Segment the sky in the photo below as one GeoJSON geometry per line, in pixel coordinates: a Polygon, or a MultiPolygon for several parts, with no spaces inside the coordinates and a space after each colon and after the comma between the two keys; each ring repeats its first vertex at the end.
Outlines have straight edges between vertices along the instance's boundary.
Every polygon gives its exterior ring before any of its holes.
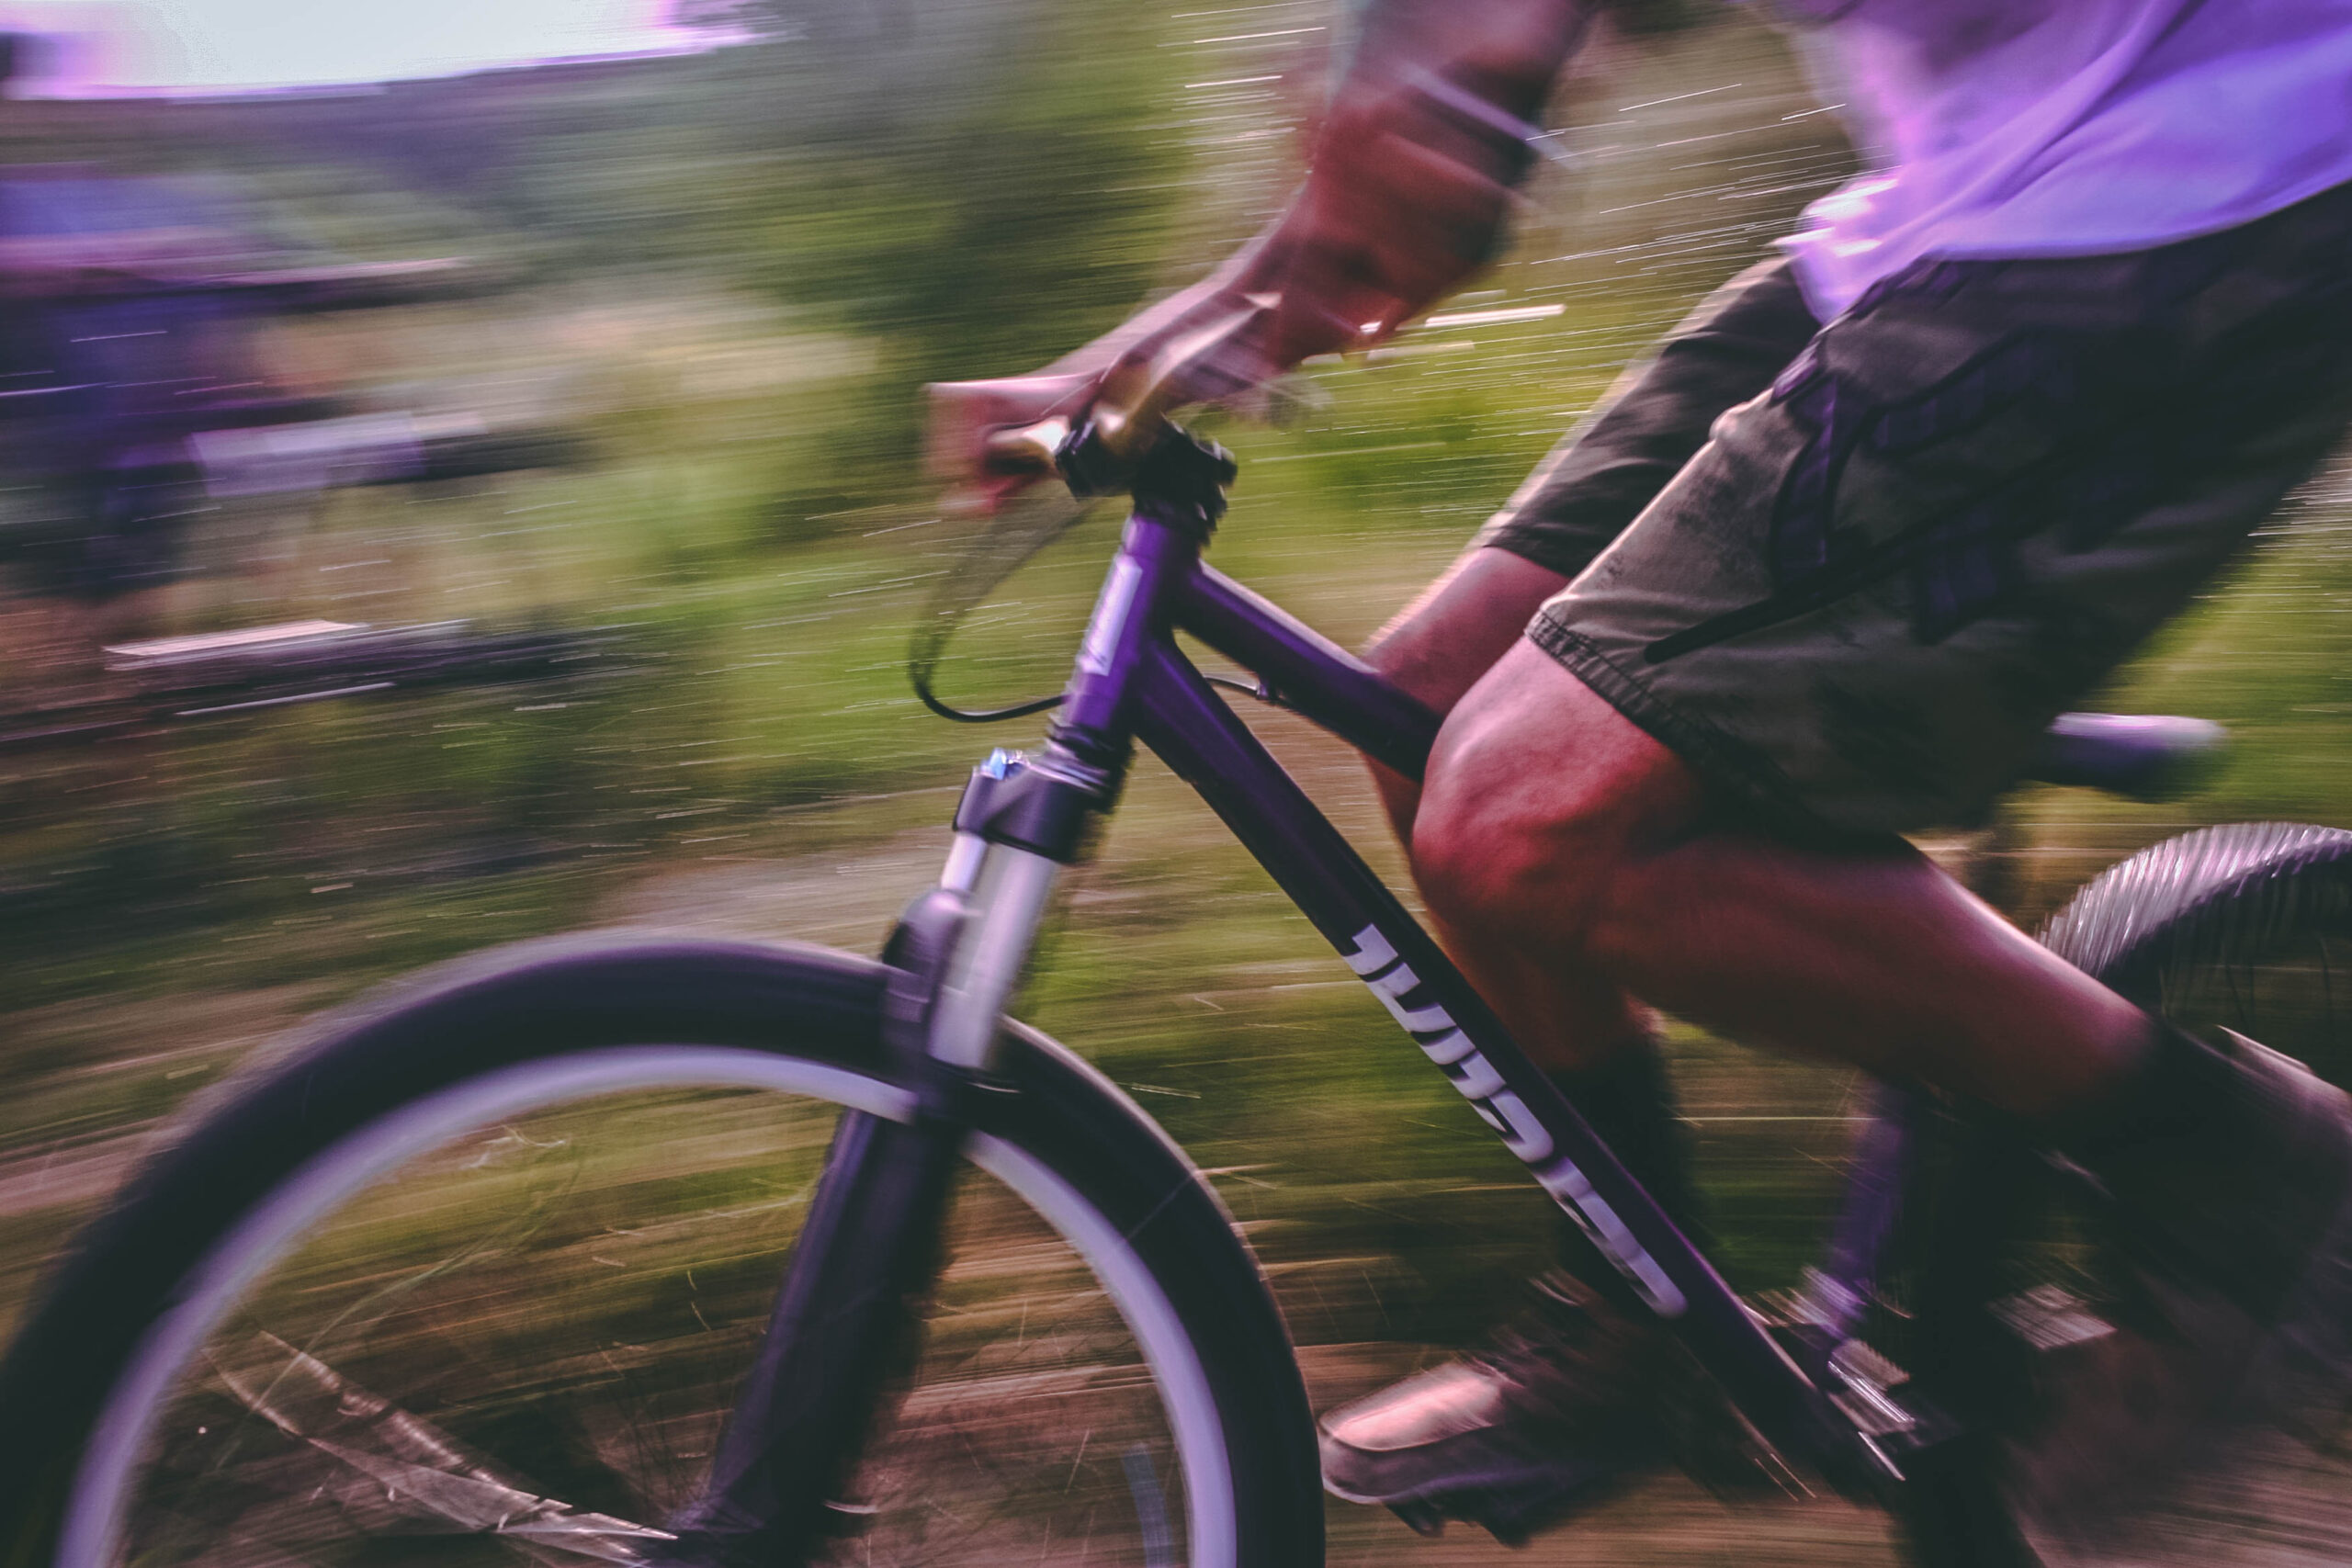
{"type": "Polygon", "coordinates": [[[533,61],[674,51],[696,46],[696,36],[665,25],[670,0],[0,0],[0,28],[38,33],[52,40],[45,74],[25,87],[36,95],[68,96],[208,92],[332,85],[435,75],[533,61]]]}

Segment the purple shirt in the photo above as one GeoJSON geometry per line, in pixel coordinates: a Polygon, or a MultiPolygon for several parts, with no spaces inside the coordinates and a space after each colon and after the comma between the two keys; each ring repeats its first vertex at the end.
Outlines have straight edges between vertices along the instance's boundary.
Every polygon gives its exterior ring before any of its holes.
{"type": "Polygon", "coordinates": [[[1785,241],[1811,304],[1825,320],[1849,306],[1871,283],[1924,256],[1998,257],[2107,254],[2142,249],[2245,223],[2352,178],[2352,0],[1781,0],[1781,12],[1816,47],[1826,92],[1842,106],[1874,169],[1809,207],[1804,228],[1785,241]]]}

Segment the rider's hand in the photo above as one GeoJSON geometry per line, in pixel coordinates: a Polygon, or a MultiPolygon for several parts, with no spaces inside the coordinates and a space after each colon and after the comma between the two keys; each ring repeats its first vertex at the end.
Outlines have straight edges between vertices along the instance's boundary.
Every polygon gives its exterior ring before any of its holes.
{"type": "Polygon", "coordinates": [[[1537,112],[1553,76],[1576,46],[1589,8],[1584,0],[1374,0],[1371,34],[1315,133],[1307,183],[1282,215],[1212,276],[1145,310],[1122,327],[1031,377],[933,387],[930,468],[951,485],[950,503],[989,512],[1043,471],[1011,471],[989,453],[990,436],[1057,415],[1077,423],[1106,384],[1117,395],[1148,386],[1155,410],[1237,395],[1317,355],[1374,345],[1441,299],[1489,260],[1531,157],[1523,117],[1537,112]]]}
{"type": "Polygon", "coordinates": [[[1083,407],[1098,378],[1092,372],[1046,372],[1021,377],[968,382],[933,384],[927,389],[930,405],[926,454],[926,469],[948,487],[944,504],[953,513],[991,514],[1027,485],[1050,476],[1035,466],[1010,463],[989,446],[992,438],[1005,432],[1032,425],[1055,415],[1073,416],[1083,407]]]}
{"type": "Polygon", "coordinates": [[[1035,465],[1009,466],[991,446],[991,438],[1057,415],[1077,422],[1103,383],[1135,371],[1170,382],[1171,405],[1230,395],[1319,354],[1373,346],[1482,266],[1516,198],[1491,135],[1476,134],[1418,89],[1407,87],[1336,105],[1321,131],[1308,182],[1280,220],[1232,265],[1078,354],[1028,377],[932,386],[927,463],[933,476],[947,483],[949,508],[989,514],[1045,472],[1035,465]],[[1271,300],[1272,310],[1252,310],[1252,300],[1271,300]]]}
{"type": "Polygon", "coordinates": [[[1012,451],[1004,437],[1056,417],[1076,427],[1104,400],[1125,415],[1149,418],[1177,407],[1231,396],[1261,384],[1272,375],[1259,343],[1267,310],[1238,289],[1232,267],[1148,310],[1114,333],[1031,375],[990,380],[931,385],[926,468],[948,488],[943,503],[952,512],[987,515],[1052,470],[1032,442],[1023,451],[1012,451]]]}
{"type": "Polygon", "coordinates": [[[1512,187],[1524,166],[1489,130],[1470,124],[1415,83],[1390,82],[1341,96],[1318,130],[1308,182],[1271,236],[1267,288],[1279,296],[1267,344],[1267,358],[1285,367],[1317,354],[1373,346],[1450,292],[1487,262],[1518,199],[1512,187]]]}

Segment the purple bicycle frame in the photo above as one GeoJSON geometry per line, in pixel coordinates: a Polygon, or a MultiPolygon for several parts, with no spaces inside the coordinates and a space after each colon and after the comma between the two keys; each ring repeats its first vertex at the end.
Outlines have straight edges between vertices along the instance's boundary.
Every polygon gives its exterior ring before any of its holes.
{"type": "Polygon", "coordinates": [[[1517,1157],[1680,1337],[1759,1430],[1785,1450],[1825,1460],[1853,1442],[1853,1430],[1554,1085],[1514,1042],[1455,966],[1174,644],[1180,628],[1259,675],[1267,694],[1395,771],[1419,779],[1438,729],[1438,716],[1340,647],[1202,562],[1199,532],[1159,520],[1139,504],[1102,590],[1057,731],[1114,746],[1137,739],[1194,788],[1517,1157]]]}

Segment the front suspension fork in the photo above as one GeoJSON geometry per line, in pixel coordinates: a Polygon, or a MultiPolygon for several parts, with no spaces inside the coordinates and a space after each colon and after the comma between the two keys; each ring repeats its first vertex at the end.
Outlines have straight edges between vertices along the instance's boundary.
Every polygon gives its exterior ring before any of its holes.
{"type": "Polygon", "coordinates": [[[1032,818],[1042,786],[1000,788],[1028,772],[1024,759],[998,756],[977,773],[941,885],[909,907],[886,949],[885,1046],[916,1095],[915,1114],[904,1122],[854,1109],[842,1115],[759,1349],[721,1433],[703,1494],[673,1518],[673,1561],[688,1568],[785,1568],[807,1562],[829,1540],[856,1527],[861,1512],[844,1495],[871,1438],[920,1350],[922,1310],[936,1281],[951,1187],[969,1125],[967,1098],[992,1067],[1001,1015],[1023,967],[1058,865],[1056,857],[1002,842],[1005,833],[981,818],[1026,801],[1032,818]]]}
{"type": "Polygon", "coordinates": [[[993,1067],[1003,1011],[1023,971],[1057,868],[1077,859],[1089,827],[1115,797],[1131,747],[1122,717],[1126,689],[1162,626],[1159,589],[1193,563],[1222,508],[1231,459],[1177,434],[1154,445],[1136,476],[1137,507],[1088,626],[1053,740],[1035,758],[998,750],[974,774],[956,814],[956,843],[940,885],[910,906],[887,948],[886,1043],[919,1105],[905,1123],[851,1111],[841,1120],[761,1348],[722,1433],[703,1495],[676,1517],[678,1560],[695,1568],[794,1568],[855,1517],[842,1497],[897,1381],[919,1350],[921,1307],[936,1280],[950,1187],[969,1124],[967,1102],[993,1067]]]}

